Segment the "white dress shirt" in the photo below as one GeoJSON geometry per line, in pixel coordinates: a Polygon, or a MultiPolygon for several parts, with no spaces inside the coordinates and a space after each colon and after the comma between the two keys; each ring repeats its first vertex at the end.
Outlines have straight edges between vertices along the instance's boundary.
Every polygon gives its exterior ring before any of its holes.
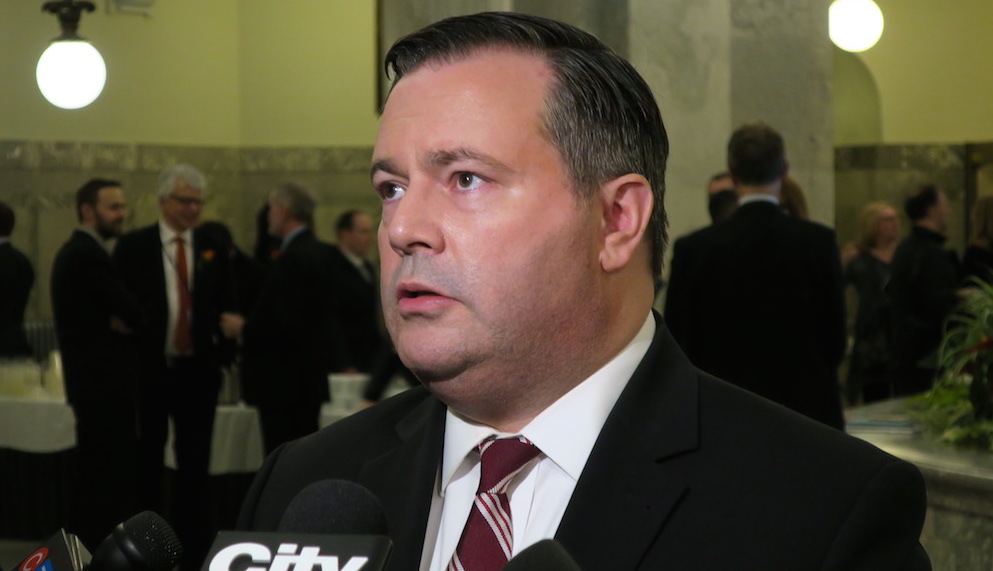
{"type": "Polygon", "coordinates": [[[162,247],[162,253],[168,309],[168,318],[164,352],[167,356],[175,356],[179,354],[174,345],[174,340],[179,308],[179,296],[177,272],[175,261],[177,247],[176,236],[183,237],[188,278],[188,286],[192,300],[194,265],[193,231],[189,229],[181,233],[177,233],[168,227],[164,222],[160,220],[159,224],[162,247]]]}
{"type": "MultiPolygon", "coordinates": [[[[656,327],[653,316],[649,314],[639,332],[617,356],[542,412],[518,433],[531,441],[543,452],[521,472],[508,490],[511,506],[513,533],[513,555],[542,539],[554,536],[579,478],[602,428],[617,399],[650,346],[656,327]]],[[[498,434],[490,427],[472,423],[449,410],[446,419],[445,439],[441,470],[436,483],[421,562],[421,571],[444,571],[453,556],[472,507],[480,475],[478,456],[473,451],[478,444],[494,434],[499,437],[515,436],[510,434],[498,434]]]]}

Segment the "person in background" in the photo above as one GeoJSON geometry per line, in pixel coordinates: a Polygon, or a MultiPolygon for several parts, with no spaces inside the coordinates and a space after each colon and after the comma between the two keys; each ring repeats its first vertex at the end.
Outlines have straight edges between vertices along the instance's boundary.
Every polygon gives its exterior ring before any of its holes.
{"type": "Polygon", "coordinates": [[[985,196],[977,199],[973,206],[970,233],[970,240],[963,257],[963,273],[966,278],[965,287],[975,287],[975,283],[971,281],[972,277],[988,283],[993,283],[993,196],[985,196]]]}
{"type": "Polygon", "coordinates": [[[51,299],[68,400],[75,417],[76,451],[76,501],[69,527],[92,552],[113,527],[137,512],[138,408],[139,378],[135,360],[134,333],[142,329],[142,310],[125,285],[110,257],[108,241],[122,235],[127,209],[121,183],[106,179],[90,179],[74,195],[79,226],[56,254],[51,273],[51,299]]]}
{"type": "Polygon", "coordinates": [[[735,190],[733,180],[727,171],[723,171],[712,176],[708,183],[708,210],[713,225],[728,219],[738,207],[738,196],[735,190]]]}
{"type": "Polygon", "coordinates": [[[357,210],[348,210],[339,217],[336,226],[337,244],[331,247],[331,260],[333,265],[336,285],[338,320],[341,324],[349,366],[361,372],[369,372],[381,342],[378,303],[378,275],[367,258],[375,237],[373,219],[367,214],[357,210]]]}
{"type": "Polygon", "coordinates": [[[177,475],[168,516],[184,546],[182,569],[199,569],[214,534],[207,516],[209,504],[208,473],[214,420],[225,359],[230,355],[218,325],[221,313],[233,305],[226,247],[197,229],[207,185],[206,177],[193,166],[181,164],[164,169],[159,175],[157,192],[160,217],[156,223],[127,233],[118,240],[112,257],[126,285],[142,306],[147,325],[138,335],[140,372],[142,380],[139,416],[141,440],[141,477],[143,508],[160,511],[164,495],[164,453],[171,419],[173,428],[177,475]]]}
{"type": "Polygon", "coordinates": [[[778,196],[788,169],[783,138],[775,129],[763,123],[745,124],[733,133],[728,144],[728,163],[740,198],[739,207],[728,221],[703,229],[675,243],[664,313],[674,336],[693,363],[705,371],[836,428],[844,428],[838,370],[846,345],[843,285],[838,249],[832,229],[784,214],[778,196]]]}
{"type": "Polygon", "coordinates": [[[346,360],[343,341],[335,305],[336,294],[330,245],[318,240],[313,230],[313,220],[316,202],[310,189],[297,183],[281,183],[274,188],[269,196],[268,227],[270,232],[281,239],[280,254],[275,260],[256,304],[247,316],[233,312],[223,313],[220,323],[225,336],[242,340],[242,390],[245,401],[258,407],[265,451],[269,453],[285,442],[310,434],[318,429],[321,405],[329,399],[328,373],[342,370],[346,360]]]}
{"type": "Polygon", "coordinates": [[[24,317],[28,301],[35,279],[34,270],[28,257],[11,243],[11,235],[15,226],[16,217],[12,208],[4,202],[0,202],[0,358],[27,357],[31,355],[32,351],[24,329],[24,317]]]}
{"type": "Polygon", "coordinates": [[[856,290],[858,302],[854,328],[854,338],[845,387],[846,402],[853,406],[889,398],[892,392],[886,372],[889,360],[891,327],[889,299],[885,291],[890,278],[891,264],[899,238],[900,228],[897,211],[886,202],[874,202],[863,207],[858,218],[858,236],[854,244],[847,246],[843,254],[843,262],[846,280],[856,290]]]}
{"type": "Polygon", "coordinates": [[[918,188],[905,201],[905,212],[912,225],[910,233],[896,248],[891,266],[891,277],[886,290],[891,302],[891,352],[888,372],[895,396],[904,396],[922,392],[931,388],[938,365],[938,351],[944,332],[944,322],[960,301],[958,291],[961,285],[961,268],[956,252],[944,248],[950,213],[950,209],[946,193],[929,183],[918,188]]]}
{"type": "Polygon", "coordinates": [[[923,570],[931,568],[918,540],[925,511],[924,481],[916,468],[874,447],[710,376],[690,364],[651,308],[665,244],[664,176],[669,145],[655,97],[634,67],[588,33],[561,22],[519,13],[485,13],[448,18],[397,41],[385,58],[392,81],[372,156],[372,185],[383,204],[379,238],[383,313],[399,356],[423,383],[285,446],[269,456],[247,495],[239,520],[241,530],[274,530],[300,489],[324,479],[346,479],[362,485],[379,498],[393,545],[387,570],[500,569],[509,559],[540,540],[554,537],[582,569],[610,571],[760,568],[764,570],[923,570]]]}
{"type": "Polygon", "coordinates": [[[805,220],[809,220],[809,213],[807,203],[804,192],[797,181],[790,176],[786,176],[783,181],[780,191],[780,204],[785,213],[789,216],[805,220]]]}

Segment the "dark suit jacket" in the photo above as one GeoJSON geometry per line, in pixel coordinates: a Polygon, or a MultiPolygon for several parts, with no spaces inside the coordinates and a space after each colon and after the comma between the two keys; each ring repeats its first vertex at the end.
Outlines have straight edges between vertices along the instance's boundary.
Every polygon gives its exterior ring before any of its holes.
{"type": "Polygon", "coordinates": [[[258,300],[243,329],[242,376],[244,395],[247,402],[284,406],[303,401],[318,402],[329,398],[327,375],[330,371],[339,369],[344,361],[343,341],[335,310],[334,280],[331,260],[331,246],[318,240],[310,229],[298,234],[279,255],[258,300]]]}
{"type": "Polygon", "coordinates": [[[923,369],[936,369],[936,355],[944,330],[944,322],[958,302],[957,290],[961,285],[960,267],[956,253],[943,248],[945,237],[922,227],[913,226],[909,236],[898,245],[891,266],[891,278],[887,287],[892,309],[892,356],[894,368],[907,367],[914,368],[923,360],[931,363],[921,363],[923,369]]]}
{"type": "Polygon", "coordinates": [[[30,356],[31,350],[23,326],[25,311],[31,289],[35,279],[34,271],[28,258],[8,242],[0,245],[0,357],[19,356],[30,356]]]}
{"type": "MultiPolygon", "coordinates": [[[[51,297],[57,335],[62,359],[68,399],[70,403],[79,404],[83,401],[98,405],[110,396],[120,393],[135,395],[137,387],[133,370],[134,336],[115,332],[110,325],[111,316],[121,319],[133,332],[139,332],[143,326],[141,309],[134,297],[127,290],[108,253],[94,237],[83,231],[76,230],[58,252],[53,263],[51,282],[51,297]]],[[[108,404],[118,404],[118,398],[108,404]]]]}
{"type": "Polygon", "coordinates": [[[817,224],[785,216],[773,203],[761,202],[742,205],[728,221],[699,231],[675,242],[665,308],[666,322],[691,361],[703,370],[835,427],[843,427],[837,372],[846,344],[843,282],[834,232],[817,224]]]}
{"type": "MultiPolygon", "coordinates": [[[[695,370],[660,323],[655,339],[606,421],[555,535],[585,571],[722,569],[875,571],[930,569],[918,539],[926,507],[923,481],[917,469],[867,444],[695,370]]],[[[242,529],[275,530],[288,503],[306,484],[326,478],[350,479],[370,489],[383,503],[394,547],[388,568],[396,571],[417,569],[442,450],[445,407],[423,388],[413,389],[340,421],[315,434],[282,447],[267,460],[251,488],[238,521],[242,529]]]]}
{"type": "MultiPolygon", "coordinates": [[[[129,290],[134,294],[144,311],[147,325],[140,337],[140,349],[142,362],[149,366],[162,363],[168,319],[168,308],[159,224],[157,223],[126,234],[119,239],[112,256],[129,290]]],[[[221,366],[227,353],[223,349],[224,339],[219,326],[221,312],[234,309],[235,303],[230,290],[227,250],[224,246],[211,242],[209,236],[194,230],[192,318],[193,355],[206,365],[221,366]]]]}
{"type": "Polygon", "coordinates": [[[381,342],[378,320],[378,297],[377,276],[371,263],[365,260],[365,266],[372,279],[367,281],[342,252],[338,246],[331,246],[331,252],[336,284],[338,316],[342,329],[349,365],[363,371],[369,370],[376,352],[381,342]]]}

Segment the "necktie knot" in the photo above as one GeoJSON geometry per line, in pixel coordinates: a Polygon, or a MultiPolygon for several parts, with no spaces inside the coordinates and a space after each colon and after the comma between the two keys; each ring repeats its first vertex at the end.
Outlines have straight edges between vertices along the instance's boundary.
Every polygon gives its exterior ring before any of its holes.
{"type": "Polygon", "coordinates": [[[524,437],[490,439],[485,441],[478,446],[481,465],[481,474],[479,486],[477,493],[504,493],[512,480],[523,468],[530,461],[538,455],[540,450],[524,437]]]}

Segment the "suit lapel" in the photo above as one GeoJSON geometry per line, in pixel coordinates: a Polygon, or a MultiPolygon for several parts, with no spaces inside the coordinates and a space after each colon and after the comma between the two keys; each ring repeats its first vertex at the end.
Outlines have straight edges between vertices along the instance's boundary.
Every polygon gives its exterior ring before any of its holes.
{"type": "Polygon", "coordinates": [[[419,568],[437,473],[440,465],[444,436],[445,405],[433,398],[427,398],[397,425],[397,433],[401,441],[400,445],[384,455],[366,464],[359,476],[360,483],[370,489],[381,501],[389,521],[390,534],[394,542],[389,568],[405,570],[419,568]]]}
{"type": "Polygon", "coordinates": [[[654,341],[608,418],[593,450],[555,536],[573,556],[583,569],[635,570],[688,489],[688,476],[675,459],[698,449],[697,372],[681,352],[664,326],[660,322],[654,341]]]}

